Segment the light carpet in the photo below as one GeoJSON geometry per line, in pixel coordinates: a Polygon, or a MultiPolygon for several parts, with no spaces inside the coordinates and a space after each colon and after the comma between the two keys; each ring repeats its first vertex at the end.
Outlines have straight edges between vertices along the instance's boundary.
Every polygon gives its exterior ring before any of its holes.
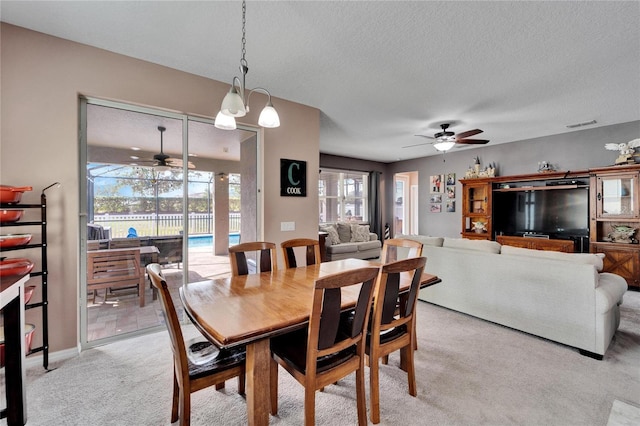
{"type": "MultiPolygon", "coordinates": [[[[418,307],[418,350],[415,358],[419,394],[415,399],[407,394],[406,376],[398,367],[400,357],[392,355],[388,366],[381,366],[381,425],[607,425],[616,400],[640,407],[640,292],[627,292],[621,310],[621,325],[603,361],[598,361],[581,355],[575,349],[423,302],[418,307]]],[[[53,365],[56,369],[47,373],[37,366],[28,370],[28,425],[169,425],[172,379],[172,361],[167,332],[160,332],[84,351],[79,357],[53,365]]],[[[246,406],[244,398],[237,394],[237,380],[231,380],[224,391],[204,390],[192,395],[192,425],[246,425],[246,406]]],[[[357,423],[354,384],[354,374],[316,395],[317,425],[352,425],[357,423]]],[[[279,416],[269,418],[272,425],[301,425],[304,418],[302,387],[281,369],[279,387],[279,416]]],[[[197,333],[193,327],[185,326],[186,333],[190,338],[197,333]]]]}

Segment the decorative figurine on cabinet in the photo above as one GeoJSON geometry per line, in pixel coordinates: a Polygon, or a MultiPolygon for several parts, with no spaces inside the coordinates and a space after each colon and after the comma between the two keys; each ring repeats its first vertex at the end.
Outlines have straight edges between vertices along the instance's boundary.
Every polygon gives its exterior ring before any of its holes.
{"type": "Polygon", "coordinates": [[[624,243],[628,244],[637,243],[637,241],[634,237],[635,233],[637,229],[624,225],[618,225],[612,224],[613,231],[608,234],[606,238],[605,236],[602,240],[606,241],[618,243],[624,243]]]}
{"type": "Polygon", "coordinates": [[[630,142],[625,143],[609,143],[605,144],[605,149],[610,150],[619,151],[619,156],[615,161],[615,165],[627,164],[631,164],[635,163],[634,157],[635,149],[636,147],[640,146],[640,138],[629,141],[630,142]]]}
{"type": "Polygon", "coordinates": [[[473,227],[472,229],[477,233],[482,233],[487,232],[486,226],[484,222],[480,221],[476,221],[478,222],[472,222],[473,227]]]}

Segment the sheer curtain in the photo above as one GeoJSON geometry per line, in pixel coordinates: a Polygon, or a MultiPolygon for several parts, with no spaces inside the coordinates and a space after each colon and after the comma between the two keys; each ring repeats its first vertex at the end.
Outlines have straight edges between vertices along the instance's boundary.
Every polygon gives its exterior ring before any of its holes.
{"type": "Polygon", "coordinates": [[[382,203],[380,189],[381,172],[371,171],[369,175],[369,214],[370,230],[378,235],[380,240],[383,240],[382,217],[382,211],[381,207],[382,203]]]}

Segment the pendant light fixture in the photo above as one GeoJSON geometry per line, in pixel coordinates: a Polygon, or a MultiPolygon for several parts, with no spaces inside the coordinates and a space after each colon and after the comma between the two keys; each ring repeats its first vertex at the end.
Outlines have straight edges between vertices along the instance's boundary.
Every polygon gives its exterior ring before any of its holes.
{"type": "Polygon", "coordinates": [[[265,93],[268,97],[267,103],[259,116],[258,123],[261,127],[271,128],[280,127],[280,122],[279,117],[271,101],[271,96],[268,90],[260,87],[251,89],[247,95],[245,81],[248,70],[248,64],[245,58],[246,48],[246,33],[245,29],[246,19],[246,2],[243,0],[242,5],[242,47],[240,65],[241,79],[234,75],[230,90],[223,99],[220,111],[217,115],[214,124],[216,128],[227,130],[236,129],[236,124],[235,117],[244,117],[249,110],[249,101],[250,97],[253,92],[260,92],[265,93]]]}

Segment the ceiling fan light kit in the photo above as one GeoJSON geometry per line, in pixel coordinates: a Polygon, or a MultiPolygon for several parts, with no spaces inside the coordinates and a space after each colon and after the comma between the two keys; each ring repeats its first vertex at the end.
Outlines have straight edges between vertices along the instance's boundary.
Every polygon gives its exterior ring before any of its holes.
{"type": "Polygon", "coordinates": [[[444,140],[442,141],[438,141],[433,144],[434,148],[439,151],[444,152],[448,151],[450,149],[455,145],[455,141],[444,140]]]}
{"type": "Polygon", "coordinates": [[[278,114],[271,101],[271,96],[269,91],[261,87],[251,89],[246,97],[246,75],[248,71],[248,64],[245,58],[246,48],[246,32],[245,28],[246,20],[246,2],[243,0],[242,5],[242,54],[240,62],[241,79],[234,75],[230,89],[223,99],[220,111],[217,115],[214,124],[216,128],[227,130],[236,129],[235,117],[244,117],[249,110],[249,97],[256,91],[265,93],[268,98],[267,102],[259,117],[258,124],[263,127],[270,128],[275,128],[280,126],[280,122],[278,114]]]}
{"type": "MultiPolygon", "coordinates": [[[[422,135],[414,135],[434,140],[432,143],[435,149],[441,152],[446,152],[458,144],[462,145],[477,144],[485,144],[489,142],[489,140],[475,139],[468,139],[468,137],[484,132],[483,130],[477,129],[471,130],[456,134],[453,132],[447,130],[451,124],[448,123],[444,123],[440,125],[442,131],[434,134],[434,136],[422,135]]],[[[407,148],[422,145],[424,144],[418,144],[414,145],[409,145],[402,148],[407,148]]]]}

